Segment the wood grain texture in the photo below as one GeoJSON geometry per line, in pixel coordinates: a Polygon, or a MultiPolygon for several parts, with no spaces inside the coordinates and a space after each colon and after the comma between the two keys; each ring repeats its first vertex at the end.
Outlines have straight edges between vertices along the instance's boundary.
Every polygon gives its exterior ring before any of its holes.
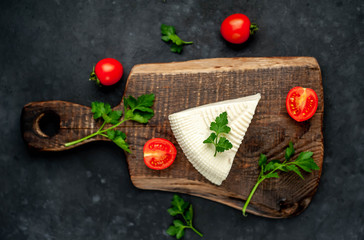
{"type": "MultiPolygon", "coordinates": [[[[147,125],[129,122],[119,128],[127,134],[127,141],[131,144],[132,154],[126,154],[131,180],[137,188],[187,193],[216,201],[237,209],[241,209],[259,174],[258,164],[259,154],[264,153],[270,159],[284,159],[283,153],[289,141],[293,141],[296,152],[312,151],[317,164],[322,170],[323,156],[323,143],[322,124],[324,107],[322,82],[320,69],[316,59],[309,57],[274,57],[270,58],[227,58],[195,60],[183,62],[135,65],[128,78],[125,96],[131,95],[136,97],[146,93],[155,93],[156,97],[154,108],[156,114],[147,125]],[[196,171],[183,154],[171,131],[168,119],[169,114],[205,104],[256,94],[260,92],[262,96],[254,117],[234,160],[229,176],[220,187],[212,184],[196,171]],[[296,86],[301,86],[314,89],[318,95],[319,103],[316,114],[308,121],[299,123],[290,118],[285,109],[285,97],[289,90],[296,86]],[[152,171],[144,165],[142,148],[145,142],[154,137],[161,137],[171,140],[177,148],[177,158],[172,166],[162,171],[152,171]]],[[[93,121],[90,108],[75,104],[58,101],[31,103],[24,107],[22,117],[23,134],[25,140],[31,148],[48,151],[64,150],[63,143],[83,137],[97,130],[99,125],[93,121]],[[60,116],[60,132],[52,137],[43,136],[36,126],[38,116],[45,111],[53,111],[60,116]]],[[[303,173],[305,179],[301,180],[295,173],[281,173],[279,179],[268,179],[260,185],[252,199],[247,211],[256,215],[273,218],[284,218],[299,214],[308,206],[317,188],[321,174],[321,169],[310,174],[303,173]]],[[[99,137],[88,141],[105,140],[99,137]]],[[[121,104],[115,108],[121,108],[121,104]]]]}
{"type": "Polygon", "coordinates": [[[83,142],[66,148],[64,144],[91,134],[96,131],[102,125],[98,122],[95,122],[90,107],[63,101],[47,101],[43,102],[33,102],[29,103],[23,107],[21,118],[21,126],[23,138],[30,149],[40,151],[60,151],[73,148],[80,145],[93,141],[102,140],[108,140],[98,136],[95,138],[89,139],[83,142]],[[59,131],[53,136],[49,136],[43,132],[40,125],[40,121],[47,116],[59,116],[59,131]]]}

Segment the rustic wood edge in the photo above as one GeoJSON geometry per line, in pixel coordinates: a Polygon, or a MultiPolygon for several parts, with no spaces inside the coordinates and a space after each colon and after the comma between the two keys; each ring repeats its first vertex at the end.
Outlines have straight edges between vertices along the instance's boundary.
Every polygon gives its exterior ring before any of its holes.
{"type": "MultiPolygon", "coordinates": [[[[238,210],[241,211],[246,200],[237,196],[233,196],[225,191],[221,191],[218,187],[212,189],[210,184],[197,181],[183,179],[173,179],[173,183],[170,178],[152,177],[139,177],[131,176],[131,180],[134,186],[137,188],[145,190],[156,190],[161,191],[182,193],[199,197],[223,204],[238,210]],[[203,193],[201,195],[201,189],[204,189],[203,193]],[[144,185],[147,181],[148,185],[144,185]],[[188,189],[184,186],[188,185],[188,189]]],[[[247,212],[254,215],[273,219],[280,219],[293,217],[300,214],[308,207],[317,188],[316,188],[307,196],[303,197],[301,201],[297,202],[292,206],[287,208],[275,209],[270,209],[265,206],[251,202],[247,208],[247,212]]]]}
{"type": "Polygon", "coordinates": [[[227,71],[231,69],[246,70],[253,70],[258,66],[261,68],[278,68],[289,64],[292,66],[302,66],[303,61],[313,68],[318,67],[318,62],[314,57],[302,56],[297,56],[295,57],[247,57],[225,58],[217,58],[201,59],[177,62],[159,63],[152,63],[138,64],[133,67],[130,73],[129,77],[133,74],[145,74],[147,73],[162,74],[166,73],[171,74],[198,72],[227,71]]]}

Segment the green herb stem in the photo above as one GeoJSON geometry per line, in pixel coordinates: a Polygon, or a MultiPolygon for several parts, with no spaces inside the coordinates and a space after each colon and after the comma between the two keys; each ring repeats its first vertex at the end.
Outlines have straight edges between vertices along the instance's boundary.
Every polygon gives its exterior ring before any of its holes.
{"type": "Polygon", "coordinates": [[[105,134],[102,134],[120,125],[130,119],[123,119],[123,120],[116,124],[106,129],[102,130],[104,127],[106,123],[107,122],[103,122],[103,123],[99,129],[98,131],[80,139],[70,142],[66,143],[65,146],[68,147],[76,144],[86,140],[95,136],[100,135],[105,137],[109,137],[105,134]]]}
{"type": "Polygon", "coordinates": [[[97,132],[100,132],[103,128],[105,126],[106,122],[104,121],[100,128],[99,128],[97,132]]]}
{"type": "Polygon", "coordinates": [[[285,155],[285,159],[282,163],[278,160],[273,160],[267,163],[267,158],[265,154],[261,154],[259,159],[258,164],[261,169],[258,177],[257,182],[251,191],[242,209],[243,215],[246,216],[246,210],[249,203],[260,183],[266,179],[273,178],[279,178],[279,174],[276,171],[290,172],[291,171],[295,172],[298,176],[304,179],[298,167],[299,167],[304,171],[311,173],[313,169],[314,170],[318,170],[320,169],[314,161],[312,157],[313,153],[311,152],[301,152],[297,158],[293,162],[288,162],[292,157],[295,153],[294,147],[292,142],[289,142],[289,146],[286,148],[285,155]]]}
{"type": "Polygon", "coordinates": [[[183,210],[180,211],[183,211],[179,213],[183,218],[186,223],[189,224],[189,220],[188,222],[184,214],[183,210]]]}
{"type": "Polygon", "coordinates": [[[248,216],[246,214],[246,209],[250,201],[256,190],[259,185],[265,178],[263,175],[257,182],[253,188],[246,201],[242,210],[244,216],[248,216]]]}
{"type": "Polygon", "coordinates": [[[197,234],[201,237],[203,237],[203,234],[198,231],[198,230],[194,228],[192,222],[192,218],[191,220],[187,220],[187,219],[182,211],[181,213],[180,213],[184,220],[184,221],[189,225],[184,227],[192,229],[196,234],[197,234]]]}
{"type": "MultiPolygon", "coordinates": [[[[261,170],[261,171],[258,177],[258,181],[257,182],[253,188],[246,201],[242,210],[244,216],[248,216],[246,214],[246,209],[249,203],[257,188],[262,181],[266,179],[266,175],[268,175],[269,174],[264,174],[263,169],[262,167],[261,170]]],[[[272,173],[278,170],[279,167],[276,167],[276,168],[269,172],[270,173],[272,173]]]]}
{"type": "Polygon", "coordinates": [[[116,124],[104,130],[100,131],[100,133],[103,133],[115,128],[125,122],[131,119],[123,119],[123,120],[116,124]]]}
{"type": "Polygon", "coordinates": [[[215,139],[214,143],[213,143],[215,147],[214,157],[216,157],[217,152],[217,148],[216,147],[218,143],[219,134],[217,132],[217,137],[215,139]]]}
{"type": "Polygon", "coordinates": [[[71,146],[86,140],[95,136],[99,134],[99,131],[96,132],[85,137],[71,142],[66,143],[65,145],[66,147],[71,146]]]}
{"type": "Polygon", "coordinates": [[[191,225],[189,228],[191,229],[197,234],[201,237],[203,237],[203,234],[201,233],[191,225]]]}

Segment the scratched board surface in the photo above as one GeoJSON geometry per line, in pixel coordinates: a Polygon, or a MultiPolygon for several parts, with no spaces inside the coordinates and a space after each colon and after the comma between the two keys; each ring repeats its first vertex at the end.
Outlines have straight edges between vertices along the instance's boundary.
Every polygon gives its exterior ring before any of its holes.
{"type": "MultiPolygon", "coordinates": [[[[137,65],[133,69],[128,80],[125,96],[131,95],[136,96],[147,93],[155,93],[156,98],[154,107],[156,114],[147,126],[142,126],[138,124],[129,124],[125,129],[134,152],[127,157],[131,179],[136,187],[144,189],[154,189],[181,192],[207,198],[240,209],[255,183],[259,172],[257,163],[260,153],[265,153],[269,159],[282,159],[284,151],[289,141],[293,141],[296,152],[307,151],[312,151],[317,164],[322,168],[323,154],[323,139],[322,128],[323,106],[323,92],[321,75],[319,66],[315,58],[303,57],[295,58],[245,58],[197,60],[179,63],[137,65]],[[234,160],[231,170],[226,180],[219,186],[212,184],[196,171],[186,158],[172,133],[168,119],[169,114],[205,104],[256,94],[260,92],[262,97],[259,103],[254,117],[234,160]],[[287,92],[296,85],[311,88],[317,92],[319,99],[319,105],[316,113],[312,119],[303,123],[299,123],[290,118],[286,111],[285,100],[287,92]],[[145,142],[152,137],[161,137],[171,140],[177,147],[177,157],[173,165],[164,171],[152,171],[144,165],[142,149],[145,142]]],[[[279,218],[298,214],[307,207],[318,185],[321,171],[316,171],[312,174],[304,174],[305,180],[301,180],[295,173],[282,173],[280,179],[271,179],[262,183],[255,194],[248,209],[249,212],[268,217],[279,218]]]]}

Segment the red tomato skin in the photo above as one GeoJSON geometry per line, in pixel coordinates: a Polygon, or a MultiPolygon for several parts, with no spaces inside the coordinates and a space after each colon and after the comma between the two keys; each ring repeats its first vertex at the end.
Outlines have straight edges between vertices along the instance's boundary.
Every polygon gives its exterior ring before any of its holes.
{"type": "Polygon", "coordinates": [[[240,44],[248,40],[248,39],[250,35],[250,29],[251,23],[249,19],[246,15],[238,13],[229,16],[225,19],[221,25],[220,31],[224,39],[229,42],[235,44],[240,44]]]}
{"type": "Polygon", "coordinates": [[[95,69],[95,73],[97,77],[102,85],[109,86],[114,84],[118,82],[121,78],[123,74],[123,67],[121,63],[115,59],[111,58],[106,58],[101,60],[96,64],[95,69]]]}
{"type": "Polygon", "coordinates": [[[144,158],[144,162],[146,166],[154,170],[162,170],[169,167],[174,161],[176,156],[177,151],[174,145],[169,141],[165,139],[161,138],[154,138],[149,140],[148,140],[145,144],[143,148],[144,158]],[[163,156],[159,155],[160,157],[164,157],[164,159],[158,159],[163,162],[166,158],[168,161],[163,164],[158,166],[155,164],[153,165],[152,161],[155,160],[145,156],[147,153],[151,153],[158,152],[164,154],[163,156]]]}
{"type": "MultiPolygon", "coordinates": [[[[292,118],[298,122],[302,122],[310,119],[315,113],[317,109],[318,105],[318,97],[316,93],[313,89],[307,88],[305,88],[297,86],[297,87],[292,88],[287,95],[286,100],[286,108],[288,113],[292,118]],[[304,91],[307,96],[305,100],[304,98],[305,104],[305,105],[303,109],[292,109],[292,105],[291,107],[292,102],[291,98],[296,94],[298,94],[300,97],[304,91]],[[309,109],[309,111],[304,113],[300,113],[306,108],[306,105],[309,109]],[[310,101],[312,100],[311,105],[310,102],[307,102],[306,101],[307,98],[310,101]],[[296,110],[297,112],[293,111],[296,110]]],[[[293,103],[295,107],[296,107],[296,103],[293,103]]]]}

